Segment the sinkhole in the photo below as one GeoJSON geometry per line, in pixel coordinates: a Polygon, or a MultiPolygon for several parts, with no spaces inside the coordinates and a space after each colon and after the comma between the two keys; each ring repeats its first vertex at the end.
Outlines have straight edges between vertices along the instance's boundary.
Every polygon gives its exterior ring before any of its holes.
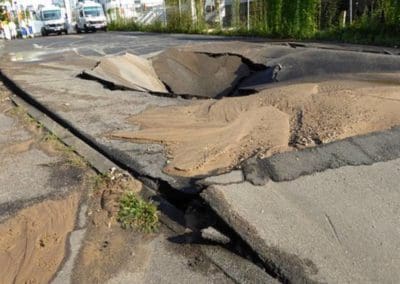
{"type": "Polygon", "coordinates": [[[273,82],[276,69],[252,62],[247,58],[233,54],[214,54],[198,52],[184,51],[177,49],[169,49],[150,59],[145,59],[128,53],[123,55],[102,58],[93,69],[82,71],[79,77],[85,79],[98,81],[111,90],[129,90],[145,92],[155,95],[174,97],[206,99],[219,99],[225,97],[252,94],[252,86],[273,82]]]}

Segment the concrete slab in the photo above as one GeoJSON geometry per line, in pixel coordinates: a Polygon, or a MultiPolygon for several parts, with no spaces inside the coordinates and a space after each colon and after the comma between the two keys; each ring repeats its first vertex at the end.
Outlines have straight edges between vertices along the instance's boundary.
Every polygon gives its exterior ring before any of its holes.
{"type": "Polygon", "coordinates": [[[216,266],[210,263],[201,255],[199,250],[192,248],[191,251],[187,250],[184,245],[171,243],[166,239],[166,235],[160,235],[146,244],[142,244],[141,248],[136,252],[139,254],[144,254],[142,260],[134,256],[128,260],[129,262],[126,268],[121,271],[107,282],[111,284],[128,283],[213,283],[236,283],[229,278],[216,266]]]}
{"type": "Polygon", "coordinates": [[[294,283],[302,283],[310,281],[333,283],[396,283],[400,281],[400,274],[398,268],[400,264],[400,242],[399,235],[400,221],[398,217],[400,213],[400,159],[366,166],[350,166],[302,177],[289,182],[269,182],[264,186],[254,186],[249,183],[211,186],[201,194],[225,221],[233,227],[258,253],[267,263],[271,264],[282,278],[294,283]]]}
{"type": "MultiPolygon", "coordinates": [[[[70,190],[68,187],[55,181],[55,179],[62,178],[57,163],[61,161],[59,157],[49,155],[40,149],[34,147],[35,139],[34,134],[30,133],[16,117],[0,111],[0,213],[0,221],[12,214],[15,209],[21,206],[25,202],[45,196],[51,193],[57,192],[61,193],[70,190]]],[[[12,107],[10,102],[0,102],[0,109],[5,107],[6,103],[10,111],[12,107]]],[[[4,97],[0,92],[0,99],[4,97]]]]}
{"type": "Polygon", "coordinates": [[[207,186],[209,185],[216,184],[225,184],[236,183],[240,183],[244,181],[244,179],[242,171],[238,170],[234,171],[233,171],[226,174],[216,176],[212,176],[199,181],[198,182],[199,184],[207,186]]]}
{"type": "Polygon", "coordinates": [[[51,165],[56,163],[58,159],[47,155],[41,151],[36,149],[33,149],[27,152],[18,154],[17,156],[7,157],[0,154],[2,171],[0,173],[0,204],[18,200],[28,200],[39,196],[43,196],[58,189],[52,186],[48,181],[52,175],[51,165]],[[37,171],[33,174],[34,169],[41,169],[43,170],[37,171]]]}
{"type": "Polygon", "coordinates": [[[106,57],[100,60],[93,69],[84,71],[84,75],[112,85],[116,87],[125,88],[140,91],[167,93],[168,91],[163,84],[158,78],[151,64],[151,62],[138,56],[127,53],[126,54],[117,56],[106,57]]]}

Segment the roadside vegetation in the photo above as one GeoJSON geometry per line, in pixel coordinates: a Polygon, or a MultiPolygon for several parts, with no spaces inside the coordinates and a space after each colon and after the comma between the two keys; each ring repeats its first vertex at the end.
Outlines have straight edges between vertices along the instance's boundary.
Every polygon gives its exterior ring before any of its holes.
{"type": "Polygon", "coordinates": [[[350,24],[349,0],[251,0],[248,11],[247,3],[243,3],[239,0],[232,0],[232,5],[226,7],[223,14],[220,14],[220,0],[215,0],[215,6],[205,8],[202,0],[166,0],[165,16],[146,25],[132,20],[126,20],[118,17],[108,25],[110,30],[201,34],[255,36],[284,39],[308,40],[312,39],[338,41],[353,43],[395,46],[400,46],[400,0],[365,0],[353,1],[352,21],[350,24]]]}
{"type": "Polygon", "coordinates": [[[127,192],[121,197],[120,202],[120,207],[117,218],[123,228],[136,228],[143,232],[149,233],[153,232],[157,229],[158,225],[158,217],[157,210],[156,206],[143,200],[138,198],[133,192],[127,192]]]}
{"type": "Polygon", "coordinates": [[[157,207],[152,203],[144,200],[138,195],[142,187],[141,183],[125,173],[124,173],[114,169],[109,173],[104,175],[100,174],[93,176],[92,183],[93,194],[99,196],[102,209],[108,212],[108,217],[117,221],[123,229],[134,229],[144,233],[150,233],[155,232],[159,225],[159,221],[157,207]]]}

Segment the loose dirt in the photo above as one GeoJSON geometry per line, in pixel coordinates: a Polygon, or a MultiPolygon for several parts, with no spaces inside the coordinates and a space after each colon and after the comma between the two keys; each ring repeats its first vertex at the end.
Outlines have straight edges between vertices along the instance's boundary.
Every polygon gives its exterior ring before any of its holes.
{"type": "Polygon", "coordinates": [[[68,234],[73,230],[79,201],[79,193],[74,193],[63,199],[57,200],[48,200],[24,209],[19,212],[16,216],[0,224],[0,274],[2,283],[48,283],[52,278],[64,258],[66,247],[66,242],[68,234]]]}
{"type": "Polygon", "coordinates": [[[286,86],[275,85],[252,96],[224,98],[220,100],[196,101],[187,106],[180,106],[149,108],[144,112],[129,119],[131,123],[140,125],[140,131],[119,131],[111,134],[113,139],[129,139],[139,143],[156,142],[165,144],[169,162],[163,170],[169,174],[181,176],[195,176],[226,171],[236,166],[243,160],[255,154],[266,156],[296,148],[308,147],[348,137],[386,129],[400,124],[400,99],[399,76],[391,74],[374,76],[361,74],[346,80],[335,80],[316,83],[299,83],[286,86]]]}

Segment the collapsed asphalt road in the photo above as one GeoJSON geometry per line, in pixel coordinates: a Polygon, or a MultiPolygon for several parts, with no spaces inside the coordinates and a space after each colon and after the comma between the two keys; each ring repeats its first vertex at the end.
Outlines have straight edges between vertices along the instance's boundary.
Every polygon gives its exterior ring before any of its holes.
{"type": "MultiPolygon", "coordinates": [[[[129,56],[134,64],[145,64],[148,72],[123,78],[115,72],[106,74],[114,59],[110,56],[103,68],[99,54],[87,52],[87,46],[79,47],[80,41],[84,45],[97,38],[88,36],[84,38],[67,38],[63,55],[52,47],[41,46],[33,50],[22,44],[11,53],[6,50],[1,70],[14,84],[15,89],[94,148],[130,171],[138,178],[183,210],[192,210],[200,192],[207,205],[191,220],[200,220],[198,227],[213,225],[224,231],[226,225],[252,248],[262,262],[261,266],[281,281],[362,282],[374,281],[393,282],[399,279],[396,256],[399,252],[399,245],[392,228],[399,228],[398,220],[394,218],[399,207],[398,175],[399,141],[398,129],[399,121],[399,57],[392,51],[375,49],[371,52],[345,51],[343,47],[312,45],[303,47],[290,45],[236,42],[224,42],[223,38],[193,37],[198,43],[173,51],[145,56],[153,63],[129,56]],[[201,57],[215,62],[223,77],[207,74],[207,64],[195,67],[201,57]],[[211,86],[202,96],[223,98],[219,100],[191,100],[209,81],[211,86]],[[78,76],[84,70],[96,73],[96,66],[102,68],[102,73],[91,74],[101,82],[84,80],[78,76]],[[201,215],[207,216],[211,206],[221,220],[216,223],[201,215]],[[190,76],[180,81],[173,78],[173,70],[185,77],[184,66],[189,68],[190,76]],[[234,59],[229,70],[219,60],[229,61],[230,56],[234,59]],[[243,72],[243,64],[260,69],[243,72]],[[225,85],[216,85],[214,78],[224,78],[225,85]],[[376,262],[386,263],[380,274],[376,262]],[[120,88],[104,88],[104,81],[120,88]],[[374,187],[382,187],[376,199],[374,187]],[[299,216],[295,228],[291,216],[299,216]],[[370,189],[362,199],[362,188],[370,189]],[[268,200],[274,200],[274,206],[266,206],[268,200]],[[184,54],[190,54],[187,66],[184,54]],[[379,212],[373,215],[364,215],[369,211],[379,212]],[[166,91],[172,96],[158,96],[166,91]],[[354,240],[362,243],[355,249],[354,240]],[[375,249],[380,242],[384,249],[375,249]],[[361,247],[370,247],[366,254],[361,247]],[[293,188],[301,189],[300,196],[293,188]],[[309,241],[318,238],[321,242],[309,241]]],[[[152,49],[163,50],[165,42],[178,46],[187,38],[143,35],[143,46],[150,37],[152,49]]],[[[124,44],[142,35],[115,34],[124,44]]],[[[106,47],[97,43],[95,50],[106,47]]],[[[132,50],[134,54],[151,53],[132,50]]],[[[125,45],[119,52],[129,49],[125,45]]]]}

